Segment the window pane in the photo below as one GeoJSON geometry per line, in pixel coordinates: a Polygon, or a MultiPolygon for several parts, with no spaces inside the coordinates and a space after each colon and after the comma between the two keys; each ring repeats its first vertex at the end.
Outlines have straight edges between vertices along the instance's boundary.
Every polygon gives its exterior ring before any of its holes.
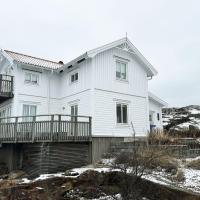
{"type": "Polygon", "coordinates": [[[74,75],[71,75],[71,82],[74,82],[74,75]]]}
{"type": "Polygon", "coordinates": [[[38,82],[38,75],[34,74],[32,74],[32,83],[37,84],[38,82]]]}
{"type": "Polygon", "coordinates": [[[121,114],[121,104],[117,104],[116,108],[117,122],[118,123],[122,123],[121,114]]]}
{"type": "Polygon", "coordinates": [[[74,108],[74,106],[71,106],[71,115],[75,115],[74,108]]]}
{"type": "Polygon", "coordinates": [[[78,105],[75,105],[75,115],[78,115],[78,105]]]}
{"type": "Polygon", "coordinates": [[[23,116],[29,116],[29,106],[27,105],[23,105],[23,116]]]}
{"type": "Polygon", "coordinates": [[[126,79],[126,64],[125,63],[121,63],[121,77],[122,79],[126,79]]]}
{"type": "Polygon", "coordinates": [[[119,62],[116,62],[116,78],[121,78],[121,67],[119,62]]]}
{"type": "Polygon", "coordinates": [[[76,73],[75,75],[75,79],[77,82],[78,78],[78,73],[76,73]]]}
{"type": "Polygon", "coordinates": [[[123,105],[122,107],[123,115],[123,123],[127,123],[127,105],[123,105]]]}
{"type": "Polygon", "coordinates": [[[25,73],[25,81],[27,82],[31,82],[31,74],[29,73],[25,73]]]}
{"type": "Polygon", "coordinates": [[[35,116],[36,114],[36,106],[30,106],[30,116],[35,116]]]}

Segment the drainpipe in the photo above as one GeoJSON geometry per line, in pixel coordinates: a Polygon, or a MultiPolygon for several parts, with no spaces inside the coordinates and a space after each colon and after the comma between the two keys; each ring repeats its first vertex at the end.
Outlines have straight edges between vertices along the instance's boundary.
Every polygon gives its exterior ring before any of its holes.
{"type": "Polygon", "coordinates": [[[50,115],[50,105],[51,91],[51,75],[53,74],[53,70],[52,69],[48,77],[48,115],[50,115]]]}

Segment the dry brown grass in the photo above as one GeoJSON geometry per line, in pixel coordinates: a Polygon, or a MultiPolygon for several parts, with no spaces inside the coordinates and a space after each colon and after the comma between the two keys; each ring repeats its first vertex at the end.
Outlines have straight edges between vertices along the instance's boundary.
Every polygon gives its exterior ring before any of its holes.
{"type": "Polygon", "coordinates": [[[172,138],[169,133],[163,130],[157,129],[149,133],[147,138],[150,145],[151,144],[157,144],[161,145],[166,144],[170,144],[174,142],[173,136],[172,138]]]}
{"type": "Polygon", "coordinates": [[[123,167],[127,169],[127,168],[131,166],[132,167],[139,166],[145,169],[163,169],[167,172],[169,172],[175,174],[177,171],[178,167],[178,163],[176,159],[170,155],[166,149],[158,150],[160,149],[154,148],[146,148],[142,147],[144,148],[138,148],[133,154],[129,153],[122,153],[116,158],[115,163],[118,166],[120,166],[120,164],[123,164],[123,167]]]}
{"type": "Polygon", "coordinates": [[[187,166],[188,167],[193,169],[200,170],[200,159],[196,159],[198,160],[193,160],[188,163],[187,166]]]}
{"type": "Polygon", "coordinates": [[[165,150],[152,149],[148,149],[147,151],[143,153],[145,155],[143,159],[148,159],[148,157],[154,157],[149,164],[148,168],[153,169],[160,168],[166,170],[168,172],[173,172],[174,170],[174,174],[176,172],[178,168],[178,164],[177,160],[173,157],[165,150]]]}

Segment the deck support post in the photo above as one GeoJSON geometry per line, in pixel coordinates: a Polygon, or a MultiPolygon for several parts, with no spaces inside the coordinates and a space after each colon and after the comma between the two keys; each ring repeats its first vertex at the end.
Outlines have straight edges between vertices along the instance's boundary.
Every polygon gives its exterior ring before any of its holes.
{"type": "Polygon", "coordinates": [[[89,140],[92,141],[92,117],[89,117],[89,140]]]}
{"type": "Polygon", "coordinates": [[[32,144],[34,142],[35,138],[35,128],[36,116],[33,117],[32,126],[32,132],[31,130],[32,136],[32,144]]]}
{"type": "Polygon", "coordinates": [[[53,141],[54,137],[53,139],[54,130],[53,132],[54,119],[54,115],[51,115],[50,129],[50,133],[51,141],[53,141]]]}

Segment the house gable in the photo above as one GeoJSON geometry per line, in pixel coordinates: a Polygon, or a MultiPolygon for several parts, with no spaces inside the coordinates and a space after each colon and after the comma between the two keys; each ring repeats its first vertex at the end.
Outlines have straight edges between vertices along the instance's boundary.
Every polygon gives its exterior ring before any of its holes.
{"type": "Polygon", "coordinates": [[[130,41],[128,38],[123,38],[121,39],[108,44],[102,46],[89,51],[66,64],[65,65],[63,68],[65,69],[69,67],[71,67],[75,65],[81,61],[85,61],[84,60],[89,58],[93,58],[98,54],[113,48],[118,48],[124,51],[126,51],[135,56],[142,64],[142,65],[145,69],[148,77],[151,77],[157,74],[157,71],[138,50],[130,41]]]}

